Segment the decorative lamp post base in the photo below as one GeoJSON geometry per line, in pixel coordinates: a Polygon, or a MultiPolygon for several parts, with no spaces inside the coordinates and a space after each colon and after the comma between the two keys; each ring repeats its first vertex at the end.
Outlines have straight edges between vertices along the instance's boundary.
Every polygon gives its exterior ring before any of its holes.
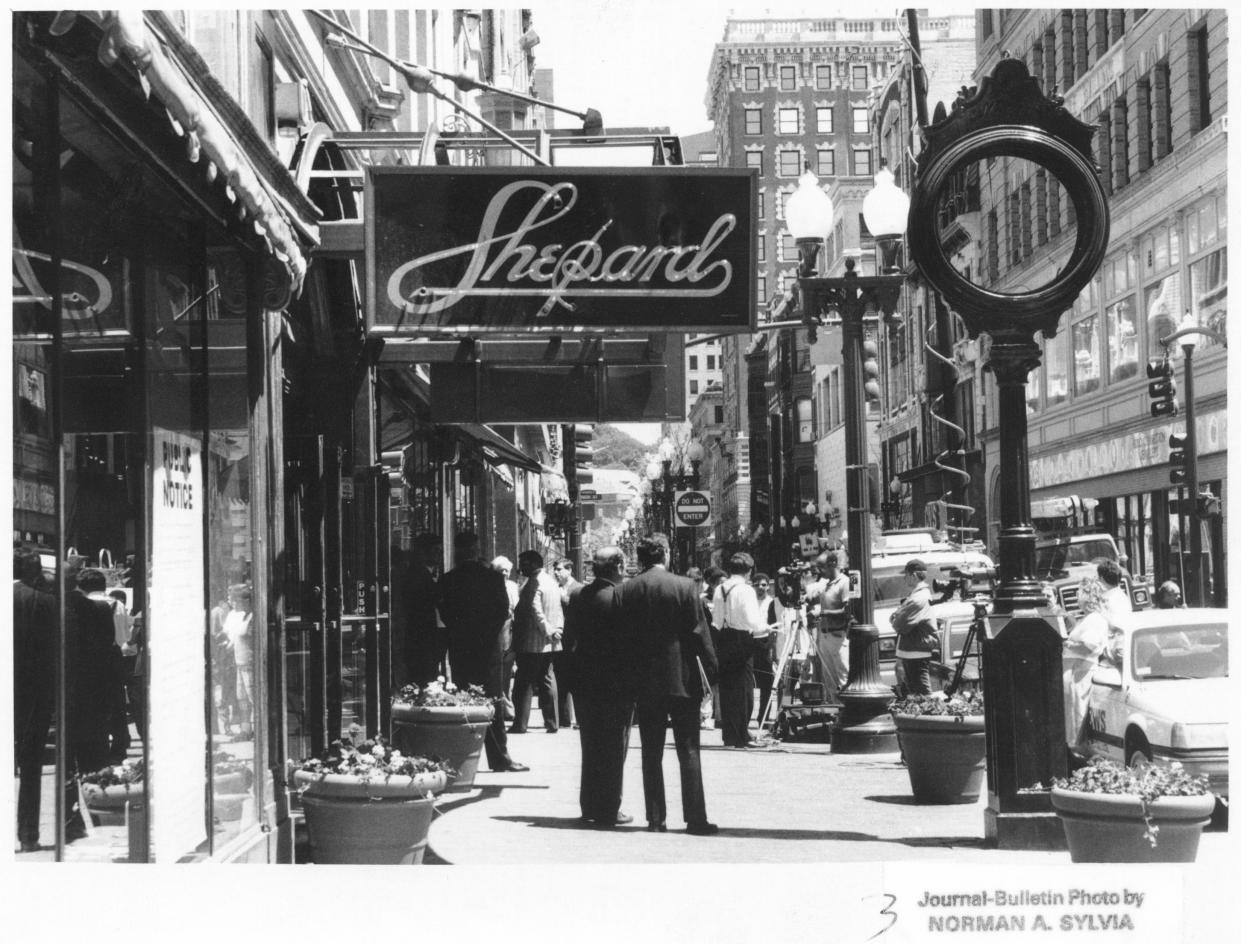
{"type": "Polygon", "coordinates": [[[984,835],[987,843],[999,849],[1060,851],[1067,849],[1064,828],[1055,812],[1003,812],[989,805],[984,811],[984,835]]]}
{"type": "Polygon", "coordinates": [[[850,675],[848,683],[837,695],[844,706],[831,731],[831,751],[837,754],[895,753],[899,750],[895,725],[888,708],[893,700],[893,691],[880,681],[878,667],[878,629],[874,625],[854,623],[849,632],[850,660],[850,675]]]}

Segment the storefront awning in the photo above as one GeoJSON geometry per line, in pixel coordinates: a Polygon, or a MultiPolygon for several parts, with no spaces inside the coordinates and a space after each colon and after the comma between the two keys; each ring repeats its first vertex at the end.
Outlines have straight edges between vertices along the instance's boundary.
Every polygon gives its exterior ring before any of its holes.
{"type": "Polygon", "coordinates": [[[459,424],[456,428],[479,442],[482,446],[484,456],[493,464],[505,464],[531,471],[542,471],[542,466],[539,461],[527,455],[506,439],[487,426],[478,424],[459,424]]]}
{"type": "Polygon", "coordinates": [[[80,15],[104,31],[97,56],[106,67],[122,58],[137,71],[141,86],[164,106],[175,131],[185,138],[189,161],[197,163],[205,153],[209,180],[222,174],[226,183],[225,192],[243,221],[250,221],[256,234],[266,244],[280,276],[280,287],[263,300],[268,309],[283,308],[292,296],[300,293],[307,267],[307,259],[295,230],[308,245],[318,244],[317,210],[297,192],[286,172],[254,130],[247,117],[210,72],[205,63],[162,14],[129,9],[108,11],[58,12],[49,32],[56,36],[68,31],[80,15]],[[162,37],[152,27],[153,23],[161,26],[162,37]]]}

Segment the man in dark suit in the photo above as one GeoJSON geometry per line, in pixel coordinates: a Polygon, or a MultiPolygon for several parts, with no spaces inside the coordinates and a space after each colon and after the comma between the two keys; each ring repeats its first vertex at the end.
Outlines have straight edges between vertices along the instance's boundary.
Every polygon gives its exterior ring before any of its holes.
{"type": "Polygon", "coordinates": [[[16,761],[20,776],[18,794],[18,836],[22,853],[40,849],[39,836],[41,789],[44,753],[55,701],[55,658],[57,639],[57,620],[55,597],[45,590],[39,554],[31,548],[18,548],[14,553],[13,622],[14,662],[14,741],[16,761]]]}
{"type": "Polygon", "coordinates": [[[481,685],[486,695],[494,700],[494,715],[483,745],[491,771],[525,771],[529,768],[512,760],[507,751],[507,736],[503,719],[500,651],[502,630],[508,618],[509,600],[503,576],[482,559],[478,537],[471,532],[456,535],[454,546],[455,567],[440,579],[438,589],[438,611],[448,629],[448,656],[454,683],[460,686],[481,685]]]}
{"type": "Polygon", "coordinates": [[[620,811],[624,765],[628,750],[634,703],[633,686],[634,674],[627,647],[617,622],[612,596],[624,570],[625,557],[615,546],[599,548],[594,554],[594,580],[588,585],[571,588],[566,609],[563,660],[566,670],[564,682],[569,680],[580,731],[582,761],[579,797],[583,821],[605,828],[632,822],[632,817],[620,811]]]}
{"type": "Polygon", "coordinates": [[[692,580],[669,573],[665,567],[669,543],[662,533],[643,538],[636,550],[642,572],[614,590],[613,599],[620,625],[632,648],[637,679],[637,700],[648,831],[666,831],[666,810],[662,764],[666,727],[671,724],[680,767],[683,811],[689,834],[710,835],[719,831],[717,825],[707,822],[699,752],[699,712],[703,691],[696,658],[701,660],[709,681],[716,675],[717,665],[706,616],[692,580]]]}

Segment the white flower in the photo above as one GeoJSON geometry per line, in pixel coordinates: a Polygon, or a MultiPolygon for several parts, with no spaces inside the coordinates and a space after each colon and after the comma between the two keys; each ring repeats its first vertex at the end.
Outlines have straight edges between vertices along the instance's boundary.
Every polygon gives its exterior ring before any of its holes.
{"type": "Polygon", "coordinates": [[[376,763],[376,759],[373,755],[363,754],[358,756],[359,763],[365,766],[371,766],[376,763]]]}
{"type": "Polygon", "coordinates": [[[384,747],[380,744],[375,744],[372,749],[371,754],[377,757],[382,759],[385,755],[385,751],[384,747]]]}

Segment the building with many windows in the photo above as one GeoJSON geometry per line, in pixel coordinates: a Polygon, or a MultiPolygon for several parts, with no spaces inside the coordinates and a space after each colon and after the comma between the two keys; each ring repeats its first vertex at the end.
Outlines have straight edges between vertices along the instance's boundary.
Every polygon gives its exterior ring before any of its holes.
{"type": "MultiPolygon", "coordinates": [[[[1057,91],[1070,113],[1098,127],[1093,148],[1110,206],[1111,229],[1107,256],[1097,276],[1062,317],[1055,335],[1039,338],[1043,363],[1032,372],[1027,393],[1032,500],[1072,494],[1099,500],[1099,522],[1117,538],[1134,574],[1181,581],[1189,548],[1188,528],[1200,527],[1208,605],[1226,602],[1226,550],[1222,517],[1196,520],[1193,498],[1169,483],[1169,434],[1185,428],[1184,403],[1179,416],[1151,418],[1146,362],[1170,357],[1184,397],[1185,363],[1179,341],[1165,347],[1159,340],[1180,327],[1197,324],[1224,336],[1227,329],[1227,14],[1222,10],[1082,10],[1003,10],[978,12],[978,78],[987,75],[1004,52],[1023,59],[1046,92],[1057,91]]],[[[999,291],[1047,282],[1070,253],[1074,229],[1070,207],[1058,184],[1038,168],[999,159],[979,168],[976,253],[980,282],[999,291]]],[[[1213,338],[1197,334],[1192,358],[1200,486],[1227,501],[1226,349],[1213,338]]],[[[984,374],[983,398],[975,417],[987,472],[987,540],[997,537],[998,451],[995,384],[984,374]]]]}

